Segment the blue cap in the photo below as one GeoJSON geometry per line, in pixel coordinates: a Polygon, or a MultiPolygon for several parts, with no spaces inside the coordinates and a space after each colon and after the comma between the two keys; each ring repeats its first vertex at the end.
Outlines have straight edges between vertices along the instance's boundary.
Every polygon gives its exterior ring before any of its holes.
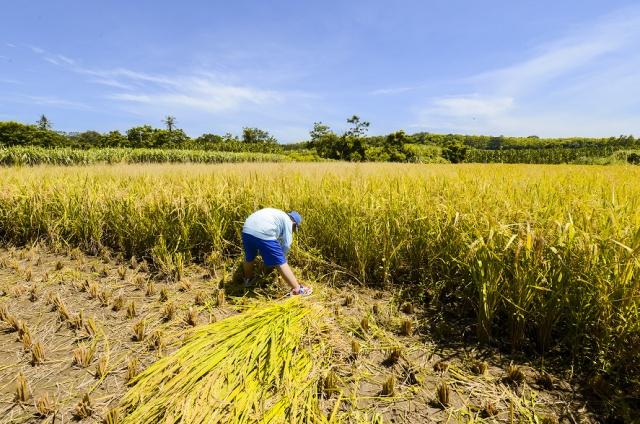
{"type": "Polygon", "coordinates": [[[301,225],[302,219],[301,215],[296,211],[290,211],[288,214],[299,227],[301,225]]]}

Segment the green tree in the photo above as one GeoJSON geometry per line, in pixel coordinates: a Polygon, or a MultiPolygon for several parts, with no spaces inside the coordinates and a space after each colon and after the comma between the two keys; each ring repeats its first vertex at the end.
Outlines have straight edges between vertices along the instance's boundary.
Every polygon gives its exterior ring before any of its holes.
{"type": "Polygon", "coordinates": [[[127,138],[122,134],[118,131],[111,131],[103,136],[103,147],[125,147],[129,146],[129,142],[127,138]]]}
{"type": "Polygon", "coordinates": [[[455,142],[446,145],[442,150],[442,156],[447,160],[452,163],[460,163],[464,162],[467,152],[468,147],[460,142],[455,142]]]}
{"type": "Polygon", "coordinates": [[[69,142],[70,146],[79,148],[102,147],[103,145],[103,135],[95,131],[86,131],[69,135],[69,142]]]}
{"type": "Polygon", "coordinates": [[[261,129],[248,127],[243,128],[242,140],[244,143],[259,144],[277,144],[277,140],[266,131],[261,129]]]}
{"type": "Polygon", "coordinates": [[[133,127],[127,131],[127,137],[129,146],[138,148],[145,147],[152,147],[153,143],[153,135],[156,130],[149,125],[142,125],[144,126],[133,127]]]}
{"type": "Polygon", "coordinates": [[[42,130],[51,130],[52,128],[52,123],[43,113],[38,120],[36,122],[37,127],[42,130]]]}
{"type": "Polygon", "coordinates": [[[176,129],[172,131],[155,129],[151,136],[151,147],[162,148],[176,148],[181,147],[187,143],[191,139],[180,129],[176,129]]]}
{"type": "Polygon", "coordinates": [[[171,132],[172,132],[175,126],[176,120],[176,119],[174,116],[168,115],[162,121],[166,126],[168,131],[171,132]]]}

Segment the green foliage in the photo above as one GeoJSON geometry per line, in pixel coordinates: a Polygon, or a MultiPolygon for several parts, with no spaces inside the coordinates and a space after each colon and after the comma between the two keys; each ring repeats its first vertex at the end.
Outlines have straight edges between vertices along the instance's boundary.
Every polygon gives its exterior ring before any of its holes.
{"type": "Polygon", "coordinates": [[[66,137],[58,133],[48,129],[44,129],[33,125],[27,125],[11,121],[0,122],[0,146],[29,146],[29,145],[45,147],[53,147],[64,146],[67,142],[66,137]]]}
{"type": "Polygon", "coordinates": [[[449,144],[445,145],[442,150],[442,156],[447,160],[452,163],[461,163],[465,161],[466,156],[468,148],[460,142],[456,142],[449,144]]]}
{"type": "Polygon", "coordinates": [[[37,127],[41,130],[51,130],[52,128],[52,124],[50,120],[43,114],[41,116],[36,123],[37,127]]]}
{"type": "Polygon", "coordinates": [[[277,140],[273,137],[266,131],[257,128],[253,128],[245,127],[243,130],[242,140],[244,143],[257,144],[277,144],[277,140]]]}
{"type": "Polygon", "coordinates": [[[162,122],[166,125],[168,131],[172,132],[174,128],[176,123],[176,118],[170,115],[164,118],[162,122]]]}
{"type": "Polygon", "coordinates": [[[310,146],[316,149],[317,154],[323,158],[350,161],[362,161],[366,159],[366,144],[364,140],[364,135],[368,129],[369,123],[360,121],[359,117],[355,115],[346,121],[353,125],[346,132],[339,136],[329,129],[330,128],[320,122],[314,123],[314,127],[310,134],[311,137],[310,146]]]}

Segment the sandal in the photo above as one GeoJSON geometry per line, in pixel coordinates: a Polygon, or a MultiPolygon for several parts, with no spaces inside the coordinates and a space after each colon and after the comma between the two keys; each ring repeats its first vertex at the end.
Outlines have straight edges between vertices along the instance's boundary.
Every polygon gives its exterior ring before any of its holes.
{"type": "Polygon", "coordinates": [[[311,287],[307,287],[300,285],[301,286],[297,290],[292,290],[290,294],[291,295],[296,295],[307,296],[312,294],[313,293],[313,289],[311,287]]]}

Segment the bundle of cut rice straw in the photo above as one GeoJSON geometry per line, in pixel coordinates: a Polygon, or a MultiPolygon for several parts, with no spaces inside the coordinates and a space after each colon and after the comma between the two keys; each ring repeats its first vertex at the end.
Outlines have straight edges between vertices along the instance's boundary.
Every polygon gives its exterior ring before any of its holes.
{"type": "Polygon", "coordinates": [[[321,413],[318,406],[317,377],[312,374],[313,365],[309,349],[301,346],[313,319],[320,313],[308,305],[305,300],[295,297],[282,302],[273,302],[253,307],[242,313],[215,323],[197,328],[188,336],[185,344],[173,354],[157,361],[139,375],[121,403],[125,413],[124,423],[325,423],[332,421],[321,413]]]}

